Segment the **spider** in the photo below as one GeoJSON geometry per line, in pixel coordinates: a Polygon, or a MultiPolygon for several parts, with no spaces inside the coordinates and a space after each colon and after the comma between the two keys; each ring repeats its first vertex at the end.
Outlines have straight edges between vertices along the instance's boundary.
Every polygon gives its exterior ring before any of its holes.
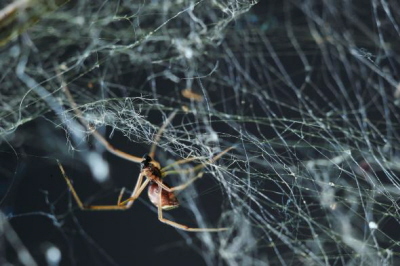
{"type": "MultiPolygon", "coordinates": [[[[214,232],[226,230],[230,228],[191,228],[185,225],[167,219],[163,217],[163,211],[173,209],[179,207],[179,202],[174,192],[183,190],[197,179],[202,177],[203,171],[196,175],[183,184],[173,187],[169,187],[162,179],[169,174],[184,173],[191,173],[202,169],[206,164],[198,165],[190,169],[174,170],[169,170],[171,167],[190,162],[198,159],[194,157],[179,160],[161,169],[160,163],[154,160],[156,150],[156,146],[165,128],[171,121],[176,113],[176,111],[171,114],[160,128],[155,137],[149,153],[141,158],[124,152],[113,147],[101,134],[91,127],[87,121],[83,117],[72,97],[68,89],[64,86],[63,90],[79,120],[94,137],[98,141],[110,152],[126,160],[141,164],[141,171],[139,175],[135,186],[129,198],[122,201],[122,197],[124,193],[124,189],[122,189],[116,205],[85,205],[81,200],[66,173],[61,163],[57,160],[61,172],[77,204],[81,210],[96,210],[100,211],[109,210],[128,210],[148,185],[148,195],[151,202],[157,207],[158,213],[158,218],[161,222],[182,230],[196,232],[214,232]]],[[[209,160],[209,164],[215,161],[234,147],[230,147],[209,160]]]]}

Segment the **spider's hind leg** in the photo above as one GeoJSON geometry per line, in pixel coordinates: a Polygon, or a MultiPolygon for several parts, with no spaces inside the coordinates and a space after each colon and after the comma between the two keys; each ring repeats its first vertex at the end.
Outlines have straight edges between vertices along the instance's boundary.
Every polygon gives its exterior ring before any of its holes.
{"type": "MultiPolygon", "coordinates": [[[[160,221],[161,222],[167,224],[171,226],[185,231],[198,232],[215,232],[228,230],[230,228],[191,228],[183,224],[178,223],[167,219],[163,217],[163,209],[161,204],[159,204],[158,207],[158,218],[160,221]]],[[[162,197],[162,193],[159,193],[159,200],[161,203],[162,197]]],[[[160,191],[162,189],[160,185],[159,187],[160,191]]]]}

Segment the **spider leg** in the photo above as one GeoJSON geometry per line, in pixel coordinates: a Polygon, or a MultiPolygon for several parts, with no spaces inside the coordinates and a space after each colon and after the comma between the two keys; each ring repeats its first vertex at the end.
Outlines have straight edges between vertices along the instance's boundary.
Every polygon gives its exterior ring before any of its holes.
{"type": "MultiPolygon", "coordinates": [[[[130,198],[132,198],[136,195],[140,195],[141,191],[138,194],[138,190],[141,185],[143,183],[143,179],[144,175],[141,173],[140,172],[138,179],[131,195],[130,194],[130,198]]],[[[122,200],[123,192],[124,189],[122,189],[120,194],[118,198],[118,202],[117,205],[121,206],[122,205],[126,205],[119,202],[122,200]]],[[[132,205],[133,201],[132,202],[128,205],[132,205]]]]}
{"type": "Polygon", "coordinates": [[[135,194],[135,190],[129,198],[121,202],[118,202],[118,206],[126,206],[127,208],[131,207],[131,206],[133,203],[139,196],[143,191],[146,186],[147,186],[150,181],[149,179],[146,179],[139,188],[135,194]]]}
{"type": "Polygon", "coordinates": [[[84,118],[82,113],[79,109],[72,96],[69,90],[65,84],[63,84],[62,88],[73,110],[77,116],[79,120],[88,131],[111,153],[122,158],[133,162],[140,163],[143,159],[139,157],[126,153],[114,147],[98,132],[91,126],[89,125],[88,121],[84,118]]]}
{"type": "MultiPolygon", "coordinates": [[[[171,174],[177,174],[177,173],[181,174],[192,173],[197,171],[205,167],[206,166],[205,162],[204,164],[200,164],[194,167],[187,169],[175,170],[165,171],[163,170],[167,169],[171,167],[171,165],[176,165],[186,163],[194,160],[197,158],[187,158],[189,159],[184,159],[167,166],[161,169],[162,176],[164,177],[171,174]]],[[[185,189],[185,188],[196,180],[202,177],[203,176],[203,172],[201,172],[186,182],[184,184],[169,188],[161,182],[157,182],[163,189],[169,191],[167,192],[171,192],[185,189]]],[[[208,163],[212,163],[219,159],[220,157],[235,147],[231,147],[227,149],[226,149],[217,155],[212,158],[208,163]]]]}
{"type": "Polygon", "coordinates": [[[137,199],[140,195],[144,188],[147,184],[147,180],[140,185],[143,179],[143,174],[140,174],[134,191],[129,199],[117,205],[91,205],[87,206],[83,204],[81,200],[73,186],[71,181],[70,180],[67,176],[63,167],[59,161],[57,160],[58,165],[65,180],[76,202],[80,209],[85,210],[124,210],[129,209],[132,205],[135,199],[137,199]]]}
{"type": "MultiPolygon", "coordinates": [[[[161,204],[158,204],[158,218],[161,222],[169,225],[176,228],[187,231],[196,232],[215,232],[228,230],[230,228],[191,228],[187,226],[167,219],[163,217],[163,210],[161,204]]],[[[160,197],[159,199],[160,203],[162,200],[162,196],[161,198],[162,193],[159,193],[160,197]]],[[[158,182],[159,186],[159,189],[163,188],[158,182]]]]}
{"type": "Polygon", "coordinates": [[[202,172],[200,172],[194,177],[190,179],[186,182],[183,184],[173,187],[169,187],[162,183],[162,181],[156,180],[153,181],[155,182],[165,190],[169,192],[180,191],[178,190],[183,190],[188,186],[194,182],[196,180],[202,177],[204,173],[202,172]]]}
{"type": "Polygon", "coordinates": [[[179,173],[182,174],[192,172],[194,172],[201,169],[205,167],[207,163],[212,163],[219,159],[221,157],[226,153],[235,148],[233,147],[229,147],[215,156],[206,163],[200,164],[194,167],[187,169],[176,170],[164,171],[174,166],[190,162],[201,158],[196,157],[193,157],[185,159],[179,160],[161,169],[163,176],[167,176],[166,175],[179,173]]]}
{"type": "Polygon", "coordinates": [[[118,195],[117,205],[120,205],[123,195],[125,191],[125,187],[123,187],[120,192],[119,197],[118,195]]]}
{"type": "Polygon", "coordinates": [[[176,110],[172,112],[165,121],[163,125],[160,128],[155,137],[153,141],[153,143],[150,149],[149,156],[154,159],[155,152],[157,147],[157,145],[160,139],[162,134],[165,129],[170,123],[176,114],[177,112],[177,110],[176,110]]]}
{"type": "Polygon", "coordinates": [[[176,161],[175,162],[168,165],[162,168],[161,171],[164,171],[172,167],[183,164],[197,160],[204,159],[204,157],[191,157],[189,158],[183,159],[176,161]]]}

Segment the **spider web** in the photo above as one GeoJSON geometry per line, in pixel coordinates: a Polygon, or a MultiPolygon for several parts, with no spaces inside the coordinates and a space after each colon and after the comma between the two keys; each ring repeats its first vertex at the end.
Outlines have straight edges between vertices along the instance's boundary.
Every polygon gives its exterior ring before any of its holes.
{"type": "MultiPolygon", "coordinates": [[[[172,264],[182,262],[176,257],[167,255],[176,247],[196,255],[187,261],[210,265],[395,265],[399,263],[399,205],[399,116],[398,51],[400,6],[394,1],[379,0],[359,1],[252,1],[217,0],[177,1],[73,1],[46,15],[26,32],[0,49],[1,86],[0,133],[4,141],[3,152],[17,165],[11,170],[2,165],[3,177],[24,183],[29,173],[20,170],[25,157],[35,157],[42,165],[50,161],[54,177],[44,186],[46,203],[43,211],[36,207],[9,210],[1,228],[2,237],[10,246],[6,251],[9,260],[28,264],[33,261],[49,260],[49,250],[59,250],[62,260],[79,264],[78,251],[82,245],[93,254],[86,260],[109,265],[139,261],[140,253],[148,255],[149,249],[133,243],[152,238],[132,228],[136,235],[113,239],[96,235],[90,227],[103,230],[96,221],[86,222],[87,215],[101,215],[94,219],[113,215],[113,221],[126,218],[134,225],[140,216],[144,225],[155,220],[149,229],[165,242],[152,247],[163,260],[166,255],[172,264]],[[206,165],[204,178],[179,195],[186,213],[166,215],[169,219],[201,227],[232,227],[229,231],[217,233],[185,233],[159,223],[147,204],[141,204],[129,214],[79,214],[74,202],[69,198],[53,158],[63,160],[83,199],[108,201],[102,193],[115,200],[122,185],[132,189],[132,177],[139,173],[138,165],[128,172],[115,170],[123,163],[112,158],[75,121],[75,114],[61,89],[63,83],[69,88],[86,119],[118,147],[137,156],[143,155],[154,142],[154,135],[171,112],[179,111],[158,142],[157,158],[164,165],[192,156],[199,157],[199,162],[206,162],[214,155],[231,146],[236,147],[217,162],[206,165]],[[47,227],[63,237],[31,242],[23,229],[26,225],[22,220],[37,216],[52,220],[47,227]],[[44,139],[28,145],[35,148],[25,155],[22,147],[35,137],[44,139]],[[111,242],[118,247],[120,253],[114,253],[106,242],[111,242]],[[31,130],[29,120],[38,123],[41,129],[31,130]],[[31,243],[44,242],[39,249],[31,243]],[[18,237],[11,237],[6,232],[15,232],[18,237]],[[117,181],[128,174],[128,181],[117,181]],[[50,185],[60,181],[59,186],[50,185]]],[[[179,176],[168,183],[179,184],[188,177],[179,176]]],[[[125,224],[120,231],[126,232],[125,224]]]]}

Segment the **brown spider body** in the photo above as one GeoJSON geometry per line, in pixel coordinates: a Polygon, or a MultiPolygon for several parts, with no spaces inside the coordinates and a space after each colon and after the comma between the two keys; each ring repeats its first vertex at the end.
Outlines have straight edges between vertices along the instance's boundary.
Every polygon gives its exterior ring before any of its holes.
{"type": "Polygon", "coordinates": [[[158,184],[153,182],[149,184],[148,189],[148,195],[150,200],[154,205],[158,207],[160,205],[163,210],[170,210],[179,207],[179,203],[174,193],[173,192],[169,192],[161,188],[160,188],[158,184]],[[160,201],[160,189],[161,191],[161,204],[160,201]]]}
{"type": "Polygon", "coordinates": [[[174,193],[161,188],[157,183],[158,182],[164,183],[162,179],[162,175],[160,169],[156,166],[160,164],[154,161],[153,161],[151,157],[145,154],[141,163],[142,167],[142,171],[147,178],[151,180],[151,182],[148,187],[148,196],[150,200],[156,207],[160,206],[164,210],[170,210],[179,207],[179,203],[174,193]],[[160,195],[160,190],[161,192],[161,198],[160,195]]]}

